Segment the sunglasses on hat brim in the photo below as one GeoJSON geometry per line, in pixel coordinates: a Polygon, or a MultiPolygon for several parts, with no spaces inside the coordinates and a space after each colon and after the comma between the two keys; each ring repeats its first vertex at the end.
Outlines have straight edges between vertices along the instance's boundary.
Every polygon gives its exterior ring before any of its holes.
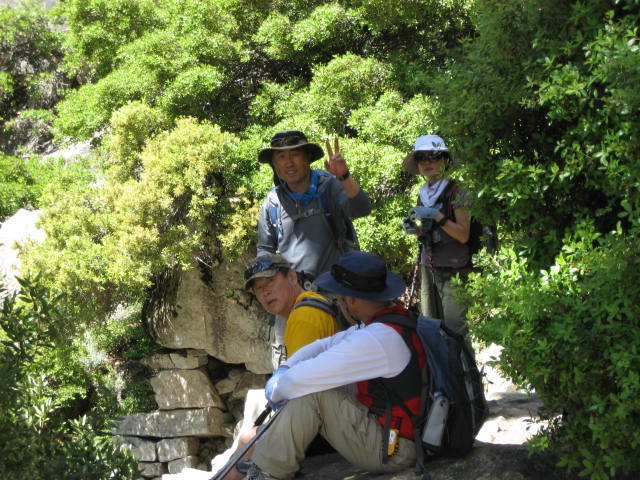
{"type": "Polygon", "coordinates": [[[289,136],[285,136],[273,139],[270,144],[271,148],[293,147],[293,146],[302,145],[307,143],[307,139],[299,135],[291,135],[289,136]]]}
{"type": "Polygon", "coordinates": [[[256,274],[267,270],[285,268],[287,269],[291,267],[287,264],[278,262],[274,262],[267,260],[260,261],[256,261],[249,266],[245,271],[244,275],[244,279],[247,280],[256,274]]]}

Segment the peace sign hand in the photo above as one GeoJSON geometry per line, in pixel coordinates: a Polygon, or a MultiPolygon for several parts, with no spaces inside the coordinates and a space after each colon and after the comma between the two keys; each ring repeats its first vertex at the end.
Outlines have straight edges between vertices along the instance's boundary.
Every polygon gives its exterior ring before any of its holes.
{"type": "Polygon", "coordinates": [[[345,160],[340,152],[339,141],[337,137],[334,140],[334,149],[332,149],[329,140],[325,140],[325,144],[328,154],[329,160],[324,162],[326,170],[330,173],[337,177],[341,177],[348,173],[348,168],[345,160]]]}

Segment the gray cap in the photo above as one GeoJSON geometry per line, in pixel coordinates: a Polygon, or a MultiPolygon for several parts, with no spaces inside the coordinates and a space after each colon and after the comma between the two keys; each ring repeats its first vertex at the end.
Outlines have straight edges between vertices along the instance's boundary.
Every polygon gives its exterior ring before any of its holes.
{"type": "Polygon", "coordinates": [[[244,274],[245,282],[245,289],[250,290],[254,279],[259,278],[272,277],[281,269],[287,269],[291,268],[291,264],[280,255],[272,253],[258,255],[247,267],[244,274]]]}

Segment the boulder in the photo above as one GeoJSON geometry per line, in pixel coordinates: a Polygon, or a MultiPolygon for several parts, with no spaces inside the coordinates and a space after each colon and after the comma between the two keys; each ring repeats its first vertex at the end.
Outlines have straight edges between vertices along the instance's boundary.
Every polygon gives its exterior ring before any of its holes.
{"type": "Polygon", "coordinates": [[[230,364],[245,364],[246,368],[255,373],[268,373],[272,372],[270,348],[271,328],[267,320],[267,315],[243,288],[243,273],[247,258],[230,263],[223,263],[208,271],[195,268],[187,271],[175,270],[166,272],[162,277],[157,279],[151,296],[145,305],[143,313],[150,333],[156,343],[172,349],[198,349],[217,359],[230,364]]]}
{"type": "Polygon", "coordinates": [[[156,402],[160,410],[170,410],[186,408],[194,408],[215,407],[224,409],[226,406],[216,391],[207,373],[203,370],[164,370],[160,372],[149,381],[154,391],[156,402]]]}
{"type": "Polygon", "coordinates": [[[183,437],[189,436],[200,437],[223,436],[229,435],[231,416],[217,408],[210,407],[200,409],[161,411],[157,411],[150,413],[141,413],[129,415],[123,418],[111,432],[115,435],[160,438],[183,437]]]}

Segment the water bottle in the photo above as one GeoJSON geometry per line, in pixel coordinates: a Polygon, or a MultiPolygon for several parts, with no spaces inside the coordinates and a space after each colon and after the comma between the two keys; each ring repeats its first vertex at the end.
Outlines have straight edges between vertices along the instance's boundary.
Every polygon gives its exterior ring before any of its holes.
{"type": "Polygon", "coordinates": [[[433,401],[430,407],[422,434],[422,439],[423,443],[430,447],[438,449],[441,445],[449,410],[449,400],[440,392],[436,392],[433,397],[433,401]]]}

